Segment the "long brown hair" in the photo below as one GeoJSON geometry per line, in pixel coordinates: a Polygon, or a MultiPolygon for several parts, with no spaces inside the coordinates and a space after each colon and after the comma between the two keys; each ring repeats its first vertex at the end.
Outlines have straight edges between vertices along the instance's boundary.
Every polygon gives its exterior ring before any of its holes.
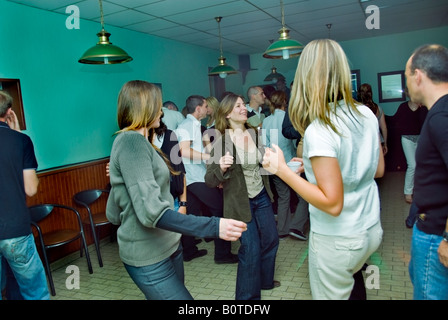
{"type": "MultiPolygon", "coordinates": [[[[118,97],[117,112],[117,119],[120,130],[116,132],[117,134],[122,132],[136,130],[149,127],[156,121],[162,107],[162,99],[160,87],[145,81],[137,80],[126,82],[121,89],[118,97]]],[[[154,130],[149,130],[149,135],[148,140],[154,148],[162,157],[173,175],[179,175],[181,172],[174,171],[170,164],[170,161],[164,153],[152,143],[154,134],[154,130]]]]}
{"type": "Polygon", "coordinates": [[[159,87],[146,81],[138,80],[133,80],[124,84],[120,91],[118,98],[117,112],[119,132],[125,131],[136,130],[149,127],[156,119],[162,106],[161,92],[159,87]]]}
{"type": "MultiPolygon", "coordinates": [[[[244,98],[242,96],[232,93],[228,93],[222,100],[216,113],[215,122],[215,128],[222,134],[224,134],[226,129],[231,129],[230,123],[227,117],[232,111],[236,103],[238,98],[241,98],[244,102],[244,98]]],[[[246,128],[251,128],[255,129],[246,122],[245,125],[246,128]]]]}
{"type": "Polygon", "coordinates": [[[363,83],[358,90],[357,94],[357,98],[359,102],[365,105],[370,108],[375,115],[377,114],[378,110],[378,105],[373,101],[373,97],[371,85],[366,83],[363,83]]]}
{"type": "Polygon", "coordinates": [[[284,91],[278,90],[272,93],[270,101],[271,105],[271,113],[274,114],[276,109],[280,109],[287,106],[287,99],[286,94],[284,91]]]}

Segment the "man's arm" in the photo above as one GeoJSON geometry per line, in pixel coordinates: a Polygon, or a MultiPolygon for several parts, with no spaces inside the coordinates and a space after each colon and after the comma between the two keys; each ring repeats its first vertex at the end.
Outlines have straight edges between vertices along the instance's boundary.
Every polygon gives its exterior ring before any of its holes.
{"type": "Polygon", "coordinates": [[[192,160],[198,160],[202,161],[202,160],[206,161],[210,158],[210,154],[206,153],[202,153],[195,150],[190,147],[191,143],[191,141],[183,141],[179,143],[180,150],[182,158],[186,158],[192,160]]]}
{"type": "Polygon", "coordinates": [[[34,196],[37,192],[37,190],[39,182],[36,172],[34,169],[24,169],[23,172],[24,181],[25,193],[30,197],[34,196]]]}

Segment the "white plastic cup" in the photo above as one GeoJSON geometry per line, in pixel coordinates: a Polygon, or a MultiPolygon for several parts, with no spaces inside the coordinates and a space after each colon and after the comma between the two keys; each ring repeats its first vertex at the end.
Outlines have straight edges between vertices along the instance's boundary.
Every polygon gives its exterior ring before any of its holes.
{"type": "Polygon", "coordinates": [[[297,171],[302,164],[301,162],[297,161],[289,161],[287,164],[287,165],[292,171],[297,172],[297,171]]]}

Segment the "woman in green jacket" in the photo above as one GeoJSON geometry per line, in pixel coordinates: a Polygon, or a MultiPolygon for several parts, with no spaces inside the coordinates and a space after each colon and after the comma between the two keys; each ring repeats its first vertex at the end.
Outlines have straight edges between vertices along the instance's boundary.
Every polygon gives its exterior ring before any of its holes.
{"type": "Polygon", "coordinates": [[[279,286],[279,281],[274,281],[275,261],[279,242],[272,205],[273,197],[269,184],[269,173],[261,167],[264,150],[256,130],[247,124],[247,111],[243,98],[234,94],[229,94],[222,101],[216,115],[215,122],[215,128],[222,134],[214,144],[205,177],[205,183],[210,187],[222,187],[224,203],[224,217],[240,220],[247,223],[247,229],[240,238],[241,245],[238,254],[239,259],[235,299],[240,300],[261,299],[261,289],[270,289],[279,286]]]}

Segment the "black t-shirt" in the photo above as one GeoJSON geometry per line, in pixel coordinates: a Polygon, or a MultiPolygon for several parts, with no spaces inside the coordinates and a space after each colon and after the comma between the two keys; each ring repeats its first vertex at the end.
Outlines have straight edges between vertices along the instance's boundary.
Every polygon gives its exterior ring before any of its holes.
{"type": "Polygon", "coordinates": [[[174,198],[178,197],[183,193],[184,189],[184,181],[185,169],[180,152],[177,136],[172,130],[167,129],[164,136],[164,140],[161,147],[162,152],[169,158],[172,168],[176,171],[182,173],[178,175],[171,175],[170,179],[170,191],[174,198]]]}
{"type": "Polygon", "coordinates": [[[27,235],[31,232],[31,222],[26,200],[26,196],[24,186],[23,170],[28,169],[37,169],[37,161],[35,156],[33,143],[28,136],[11,129],[5,122],[0,121],[0,145],[2,149],[0,152],[0,240],[14,238],[27,235]]]}
{"type": "Polygon", "coordinates": [[[401,104],[400,105],[394,117],[396,120],[396,128],[399,135],[419,135],[421,131],[422,126],[426,118],[428,112],[427,108],[423,106],[418,108],[414,111],[411,110],[408,105],[408,101],[401,104]]]}
{"type": "Polygon", "coordinates": [[[417,227],[421,230],[429,234],[434,234],[441,235],[445,228],[448,215],[448,94],[438,100],[429,111],[421,131],[416,152],[416,164],[414,190],[414,200],[420,212],[426,214],[425,221],[418,219],[417,227]]]}

